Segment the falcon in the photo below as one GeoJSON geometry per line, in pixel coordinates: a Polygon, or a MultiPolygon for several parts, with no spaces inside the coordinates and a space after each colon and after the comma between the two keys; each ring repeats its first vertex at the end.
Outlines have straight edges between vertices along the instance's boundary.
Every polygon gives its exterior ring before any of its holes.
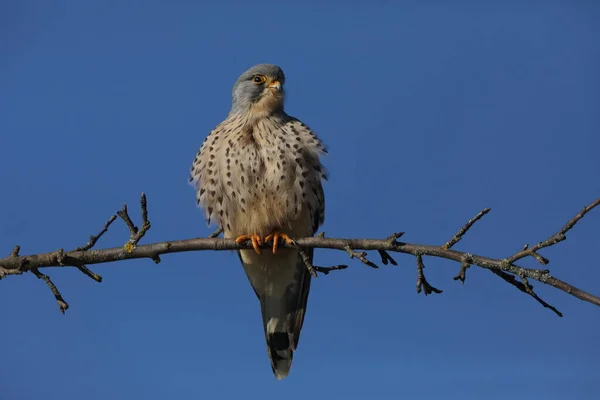
{"type": "MultiPolygon", "coordinates": [[[[245,249],[238,252],[241,263],[260,303],[268,353],[275,378],[282,379],[288,375],[299,340],[307,305],[311,276],[297,250],[278,246],[283,241],[291,243],[292,238],[313,236],[324,221],[324,208],[325,202],[322,182],[327,176],[319,157],[327,153],[321,141],[307,125],[284,112],[284,91],[285,75],[280,67],[270,64],[259,64],[244,72],[233,85],[231,112],[206,138],[193,162],[190,179],[197,189],[196,196],[197,204],[203,207],[209,224],[214,220],[223,230],[225,238],[234,238],[238,243],[251,242],[253,249],[245,249]],[[272,243],[268,250],[261,249],[263,243],[272,243]]],[[[312,263],[313,249],[305,249],[312,263]]]]}

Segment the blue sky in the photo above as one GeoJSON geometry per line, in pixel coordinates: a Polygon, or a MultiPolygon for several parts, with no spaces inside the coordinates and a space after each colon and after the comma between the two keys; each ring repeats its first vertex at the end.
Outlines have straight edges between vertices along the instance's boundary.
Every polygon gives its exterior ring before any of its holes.
{"type": "MultiPolygon", "coordinates": [[[[187,180],[190,163],[205,136],[229,111],[231,87],[240,73],[255,63],[278,63],[287,74],[287,111],[310,125],[329,146],[326,223],[322,228],[329,237],[385,237],[395,231],[406,231],[405,241],[440,245],[484,206],[493,209],[455,248],[492,257],[504,257],[555,232],[582,207],[600,196],[600,23],[600,8],[592,0],[564,2],[462,2],[455,6],[393,1],[300,3],[270,2],[195,2],[37,1],[5,2],[0,6],[0,252],[7,255],[16,243],[25,255],[82,245],[126,201],[134,212],[141,192],[147,192],[152,226],[145,243],[209,235],[187,180]]],[[[0,361],[0,397],[13,400],[46,399],[129,399],[306,397],[376,398],[521,399],[598,398],[600,309],[539,283],[539,294],[566,314],[562,319],[486,271],[471,268],[465,286],[452,280],[459,266],[443,260],[425,258],[427,278],[445,293],[427,297],[415,293],[415,259],[398,255],[399,266],[374,271],[348,259],[344,252],[316,251],[316,264],[352,263],[350,269],[314,280],[301,341],[289,379],[279,382],[272,377],[266,353],[258,304],[234,253],[203,252],[167,255],[159,266],[143,259],[94,267],[105,279],[98,285],[75,270],[48,270],[71,307],[63,317],[43,282],[30,275],[0,281],[3,343],[0,361]]],[[[545,252],[554,275],[598,295],[600,276],[596,251],[600,238],[600,210],[595,210],[570,233],[567,241],[545,252]]],[[[122,246],[128,235],[122,223],[116,223],[99,247],[122,246]]]]}

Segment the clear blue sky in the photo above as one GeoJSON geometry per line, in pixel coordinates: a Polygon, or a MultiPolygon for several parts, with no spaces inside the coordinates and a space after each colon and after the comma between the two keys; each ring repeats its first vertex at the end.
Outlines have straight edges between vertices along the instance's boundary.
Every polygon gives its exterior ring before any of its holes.
{"type": "MultiPolygon", "coordinates": [[[[305,2],[302,7],[281,2],[199,2],[35,1],[3,2],[0,8],[0,253],[7,255],[16,243],[25,255],[82,245],[126,201],[135,212],[140,192],[147,192],[152,226],[145,243],[209,235],[187,180],[190,163],[205,136],[229,111],[231,87],[239,74],[254,63],[278,63],[287,74],[287,110],[311,126],[329,146],[326,223],[323,228],[328,236],[385,237],[394,231],[406,231],[405,241],[440,245],[481,208],[492,207],[492,212],[455,248],[492,257],[504,257],[555,232],[583,206],[600,196],[600,9],[596,1],[577,1],[463,3],[454,7],[414,2],[305,2]]],[[[62,316],[45,284],[29,274],[0,281],[2,348],[0,355],[0,398],[10,400],[49,399],[330,398],[565,399],[593,399],[600,391],[599,309],[556,290],[535,285],[541,295],[565,313],[562,319],[486,271],[472,268],[465,286],[452,280],[458,265],[426,257],[427,278],[445,293],[427,297],[415,293],[415,259],[398,255],[399,266],[374,271],[348,259],[345,253],[323,250],[316,253],[317,265],[351,263],[351,269],[318,278],[313,284],[301,342],[289,379],[279,382],[272,377],[265,347],[258,304],[234,253],[197,252],[165,256],[160,266],[143,259],[94,267],[105,279],[100,285],[74,270],[47,270],[72,307],[62,316]]],[[[600,209],[570,232],[567,241],[545,252],[554,275],[599,295],[600,209]]],[[[128,234],[119,221],[99,244],[100,248],[123,245],[128,234]]]]}

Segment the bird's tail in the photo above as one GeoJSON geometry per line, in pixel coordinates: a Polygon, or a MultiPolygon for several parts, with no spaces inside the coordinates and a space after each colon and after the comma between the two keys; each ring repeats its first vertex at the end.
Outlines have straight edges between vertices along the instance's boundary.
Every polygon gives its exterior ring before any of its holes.
{"type": "Polygon", "coordinates": [[[295,348],[291,347],[289,330],[285,325],[285,321],[281,321],[278,317],[270,317],[270,314],[282,314],[276,313],[270,313],[269,310],[263,310],[267,312],[263,315],[266,321],[265,330],[268,354],[270,359],[273,372],[277,379],[284,379],[289,373],[293,359],[293,355],[295,348]]]}
{"type": "MultiPolygon", "coordinates": [[[[305,314],[310,286],[310,275],[299,256],[296,272],[296,277],[286,291],[286,295],[280,298],[266,297],[261,299],[261,307],[268,352],[273,372],[277,379],[282,379],[288,376],[293,360],[293,354],[298,345],[305,314]]],[[[312,248],[310,252],[312,258],[312,248]]]]}
{"type": "MultiPolygon", "coordinates": [[[[261,310],[267,349],[273,372],[277,379],[282,379],[287,376],[292,365],[293,353],[297,348],[306,310],[311,277],[302,260],[299,256],[291,264],[285,262],[289,256],[282,251],[276,255],[264,254],[256,257],[253,253],[240,255],[246,272],[250,280],[261,305],[261,310]],[[277,288],[276,293],[266,293],[265,287],[277,288]],[[249,262],[253,257],[257,258],[254,263],[249,262]]],[[[312,249],[307,249],[310,258],[312,259],[312,249]]]]}

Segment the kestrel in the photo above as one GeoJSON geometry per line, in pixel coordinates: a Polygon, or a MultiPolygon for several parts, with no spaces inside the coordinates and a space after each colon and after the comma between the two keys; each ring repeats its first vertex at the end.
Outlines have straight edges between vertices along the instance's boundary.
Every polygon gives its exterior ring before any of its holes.
{"type": "MultiPolygon", "coordinates": [[[[319,157],[327,151],[321,142],[308,126],[284,112],[284,89],[285,77],[281,67],[269,64],[260,64],[249,69],[240,76],[233,87],[231,112],[208,136],[196,156],[191,169],[191,180],[197,188],[197,203],[205,209],[208,222],[215,221],[222,227],[226,238],[235,238],[238,243],[251,241],[254,250],[241,250],[238,254],[248,278],[260,302],[268,353],[273,372],[279,380],[288,375],[298,343],[307,305],[311,276],[297,250],[277,247],[280,240],[289,242],[290,238],[312,236],[323,222],[325,202],[322,181],[327,176],[319,157]],[[262,242],[272,242],[272,249],[261,251],[262,242]]],[[[312,261],[313,249],[307,249],[306,253],[312,261]]]]}

